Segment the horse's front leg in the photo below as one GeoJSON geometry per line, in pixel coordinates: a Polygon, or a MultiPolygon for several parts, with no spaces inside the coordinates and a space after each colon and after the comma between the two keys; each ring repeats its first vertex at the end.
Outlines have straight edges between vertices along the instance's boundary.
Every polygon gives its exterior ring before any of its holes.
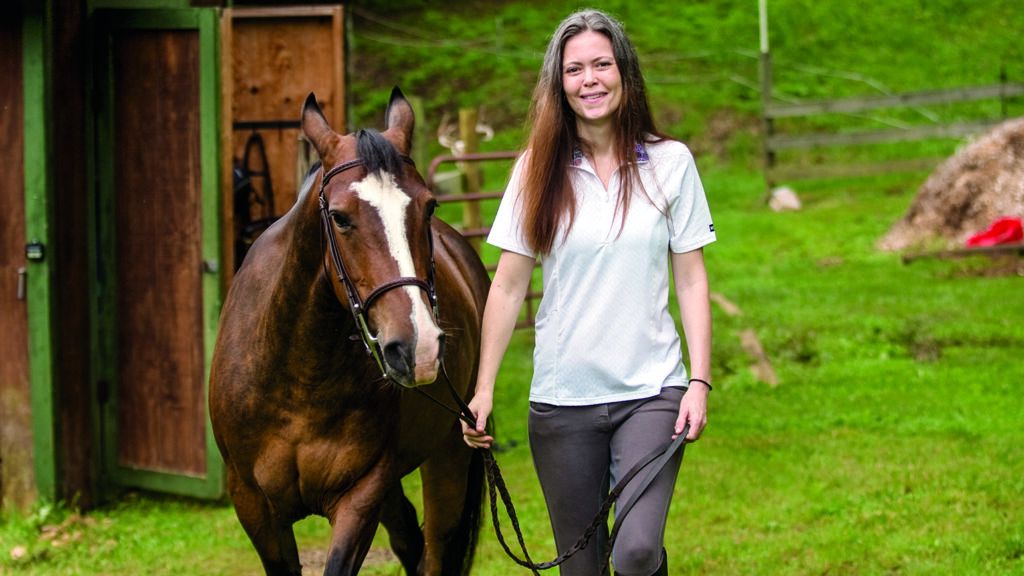
{"type": "Polygon", "coordinates": [[[228,465],[227,470],[228,489],[238,518],[254,546],[268,576],[299,576],[302,572],[293,530],[291,524],[278,517],[272,510],[270,503],[262,492],[239,477],[232,467],[228,465]]]}
{"type": "Polygon", "coordinates": [[[361,479],[351,490],[340,496],[329,515],[332,527],[332,536],[324,576],[348,576],[357,574],[372,542],[380,516],[383,501],[392,481],[390,475],[385,473],[383,466],[379,466],[361,479]]]}
{"type": "Polygon", "coordinates": [[[419,523],[416,509],[404,494],[401,482],[396,482],[386,498],[382,508],[381,523],[387,531],[392,549],[399,559],[407,574],[412,575],[417,574],[424,547],[424,538],[419,523]]]}

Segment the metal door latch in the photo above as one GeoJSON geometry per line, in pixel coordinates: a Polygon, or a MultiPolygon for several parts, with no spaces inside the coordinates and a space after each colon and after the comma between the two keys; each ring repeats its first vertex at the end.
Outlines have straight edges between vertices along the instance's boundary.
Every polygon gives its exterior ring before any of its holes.
{"type": "Polygon", "coordinates": [[[26,245],[25,249],[26,253],[26,259],[34,261],[39,261],[43,260],[45,252],[45,245],[40,242],[33,242],[26,245]]]}
{"type": "Polygon", "coordinates": [[[17,288],[17,300],[25,300],[26,294],[27,271],[25,267],[19,267],[17,270],[18,277],[17,288]]]}

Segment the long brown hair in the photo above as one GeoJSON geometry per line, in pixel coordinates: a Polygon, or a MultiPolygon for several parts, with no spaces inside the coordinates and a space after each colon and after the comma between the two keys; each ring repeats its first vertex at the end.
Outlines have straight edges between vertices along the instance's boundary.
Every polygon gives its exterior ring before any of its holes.
{"type": "Polygon", "coordinates": [[[568,168],[572,160],[574,146],[579,145],[586,150],[577,133],[576,118],[566,98],[562,81],[562,66],[565,44],[576,35],[589,30],[603,34],[610,40],[614,56],[622,81],[623,98],[614,114],[614,136],[618,165],[626,168],[615,210],[621,210],[621,221],[624,226],[634,188],[643,189],[637,165],[637,143],[656,142],[667,138],[656,130],[647,99],[645,85],[636,51],[619,22],[602,12],[594,10],[583,10],[572,14],[562,21],[549,42],[533,96],[529,120],[532,127],[528,138],[522,176],[523,234],[525,243],[538,254],[549,254],[563,228],[567,233],[575,220],[576,200],[568,168]]]}

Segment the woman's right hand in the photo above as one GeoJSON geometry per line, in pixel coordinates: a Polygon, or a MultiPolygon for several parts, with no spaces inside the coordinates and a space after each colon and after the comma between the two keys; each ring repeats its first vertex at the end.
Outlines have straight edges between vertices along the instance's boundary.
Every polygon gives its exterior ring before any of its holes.
{"type": "Polygon", "coordinates": [[[468,404],[469,407],[476,419],[476,428],[470,428],[464,421],[460,421],[462,426],[463,435],[465,443],[473,448],[490,448],[493,443],[493,437],[486,433],[486,425],[493,406],[493,401],[490,395],[478,393],[468,404]]]}

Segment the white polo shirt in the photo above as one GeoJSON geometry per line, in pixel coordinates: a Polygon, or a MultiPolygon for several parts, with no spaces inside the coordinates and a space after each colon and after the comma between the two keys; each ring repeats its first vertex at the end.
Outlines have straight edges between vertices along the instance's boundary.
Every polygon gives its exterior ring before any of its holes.
{"type": "MultiPolygon", "coordinates": [[[[542,258],[544,294],[537,314],[533,377],[529,401],[561,405],[586,405],[654,397],[665,386],[687,386],[687,378],[676,324],[669,312],[670,251],[680,253],[694,250],[715,241],[716,237],[706,197],[690,150],[679,141],[665,141],[638,146],[639,172],[647,195],[666,210],[659,211],[636,189],[620,235],[621,216],[615,212],[620,185],[620,172],[612,174],[607,191],[586,157],[577,151],[569,168],[578,203],[575,222],[568,235],[557,237],[552,253],[542,258]]],[[[515,166],[487,241],[498,248],[536,258],[522,238],[520,191],[522,156],[515,166]]]]}

